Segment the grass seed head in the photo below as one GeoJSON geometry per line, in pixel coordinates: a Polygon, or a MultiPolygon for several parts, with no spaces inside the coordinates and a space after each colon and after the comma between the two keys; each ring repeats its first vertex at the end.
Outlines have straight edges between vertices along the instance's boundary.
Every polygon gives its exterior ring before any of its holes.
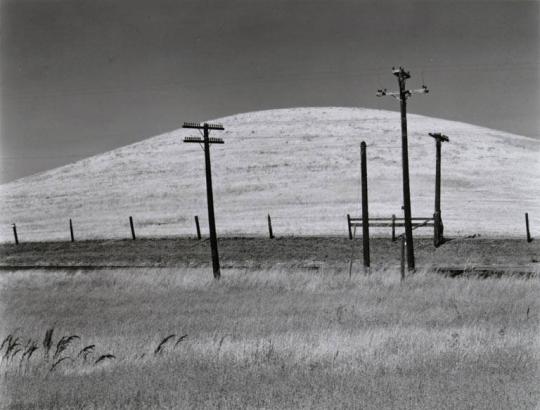
{"type": "Polygon", "coordinates": [[[72,335],[70,336],[63,336],[58,342],[56,346],[56,350],[53,356],[53,360],[59,356],[70,344],[73,340],[81,338],[77,335],[72,335]]]}
{"type": "Polygon", "coordinates": [[[36,350],[38,350],[38,347],[36,343],[30,339],[26,349],[21,357],[21,362],[23,361],[26,356],[27,361],[29,361],[31,357],[36,350]]]}
{"type": "Polygon", "coordinates": [[[9,342],[8,343],[6,351],[4,355],[5,358],[9,358],[11,353],[12,356],[10,357],[13,357],[13,352],[19,345],[20,347],[19,338],[17,337],[15,338],[11,338],[9,342]]]}
{"type": "Polygon", "coordinates": [[[97,364],[105,360],[110,359],[115,359],[116,357],[114,355],[110,354],[104,354],[106,355],[101,355],[95,362],[94,364],[97,364]]]}
{"type": "Polygon", "coordinates": [[[157,347],[154,352],[154,354],[158,354],[160,353],[164,350],[165,346],[165,345],[168,341],[176,336],[175,334],[171,334],[163,339],[157,347]]]}
{"type": "Polygon", "coordinates": [[[13,338],[14,337],[10,334],[7,335],[2,342],[2,344],[0,346],[0,351],[3,350],[4,346],[8,346],[11,341],[13,338]]]}
{"type": "Polygon", "coordinates": [[[51,348],[53,344],[53,339],[54,327],[50,328],[46,331],[44,339],[42,343],[44,348],[44,353],[48,359],[48,356],[51,348]]]}
{"type": "Polygon", "coordinates": [[[85,362],[87,360],[87,356],[93,352],[95,347],[95,344],[90,344],[92,345],[89,345],[80,350],[78,354],[77,353],[77,357],[82,357],[85,362]]]}
{"type": "Polygon", "coordinates": [[[181,336],[180,336],[176,342],[173,348],[176,348],[176,346],[188,337],[188,336],[189,335],[185,334],[181,336]]]}

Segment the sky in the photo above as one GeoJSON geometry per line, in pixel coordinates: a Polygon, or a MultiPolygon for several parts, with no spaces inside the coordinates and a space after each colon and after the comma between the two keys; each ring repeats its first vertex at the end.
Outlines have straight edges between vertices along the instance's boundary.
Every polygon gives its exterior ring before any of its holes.
{"type": "Polygon", "coordinates": [[[65,164],[181,127],[183,121],[201,121],[248,111],[303,106],[344,106],[399,110],[395,99],[375,97],[378,88],[397,89],[391,66],[403,66],[412,73],[407,87],[418,88],[425,82],[431,93],[410,98],[408,112],[476,124],[540,139],[539,1],[419,1],[197,0],[191,1],[147,0],[0,0],[0,184],[65,164]]]}

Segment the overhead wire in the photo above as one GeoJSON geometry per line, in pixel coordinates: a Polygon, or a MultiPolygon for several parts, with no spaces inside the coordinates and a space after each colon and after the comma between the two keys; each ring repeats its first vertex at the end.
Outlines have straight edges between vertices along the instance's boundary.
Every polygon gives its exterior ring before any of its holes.
{"type": "MultiPolygon", "coordinates": [[[[387,67],[365,68],[359,72],[344,72],[336,69],[315,71],[307,73],[303,72],[291,73],[275,73],[270,77],[256,77],[248,78],[244,76],[225,81],[220,80],[212,82],[202,80],[198,81],[169,81],[137,86],[136,90],[118,86],[110,86],[98,88],[90,87],[69,89],[65,91],[59,91],[43,93],[21,92],[10,90],[0,86],[0,92],[4,97],[29,98],[44,98],[72,96],[118,94],[136,94],[144,92],[159,92],[168,91],[173,87],[177,86],[181,87],[192,86],[202,87],[206,86],[214,88],[218,86],[228,86],[236,84],[245,84],[250,81],[257,83],[274,82],[278,80],[288,81],[302,79],[314,79],[329,76],[335,76],[340,79],[344,77],[379,77],[381,72],[387,72],[387,67]]],[[[425,66],[424,71],[436,72],[461,71],[507,71],[538,70],[539,64],[530,62],[518,62],[506,64],[447,65],[443,64],[425,66]]]]}

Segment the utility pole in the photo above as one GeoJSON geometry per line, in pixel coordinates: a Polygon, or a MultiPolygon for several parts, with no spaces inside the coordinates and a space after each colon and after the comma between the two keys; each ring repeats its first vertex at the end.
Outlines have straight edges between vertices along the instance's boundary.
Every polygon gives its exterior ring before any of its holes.
{"type": "Polygon", "coordinates": [[[220,279],[220,268],[218,248],[217,237],[215,224],[211,170],[210,149],[210,144],[222,144],[225,142],[220,138],[210,138],[209,135],[210,130],[224,130],[224,127],[220,124],[211,124],[205,123],[201,125],[200,123],[184,123],[182,128],[187,128],[203,130],[203,139],[195,137],[186,137],[184,140],[185,143],[198,143],[203,145],[205,156],[206,184],[209,226],[213,273],[215,279],[220,279]]]}
{"type": "Polygon", "coordinates": [[[400,67],[397,69],[392,67],[392,73],[397,77],[399,86],[399,92],[388,92],[386,89],[378,90],[377,96],[384,96],[388,95],[393,97],[400,101],[402,139],[402,156],[403,178],[403,197],[404,207],[405,233],[407,248],[407,264],[409,270],[415,270],[414,250],[412,228],[411,214],[410,191],[409,175],[408,152],[407,122],[406,115],[406,109],[407,99],[414,94],[424,94],[430,92],[424,84],[421,89],[413,90],[408,90],[405,88],[406,80],[410,78],[410,73],[400,67]]]}
{"type": "Polygon", "coordinates": [[[449,142],[449,138],[447,136],[440,133],[429,133],[430,136],[436,140],[436,172],[435,183],[434,226],[434,244],[436,248],[443,243],[443,232],[444,228],[442,220],[440,200],[441,194],[441,148],[442,142],[449,142]]]}
{"type": "Polygon", "coordinates": [[[367,170],[366,148],[366,144],[363,140],[361,143],[361,178],[362,200],[362,224],[363,232],[362,236],[364,269],[369,272],[370,264],[369,224],[368,201],[368,193],[367,170]]]}

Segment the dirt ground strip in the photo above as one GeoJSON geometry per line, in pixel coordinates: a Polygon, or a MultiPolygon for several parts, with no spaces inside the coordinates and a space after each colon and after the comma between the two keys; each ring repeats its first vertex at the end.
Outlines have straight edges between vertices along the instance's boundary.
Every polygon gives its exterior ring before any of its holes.
{"type": "MultiPolygon", "coordinates": [[[[0,246],[0,266],[6,269],[10,267],[98,267],[151,266],[155,267],[206,266],[210,261],[209,241],[186,238],[155,238],[136,240],[115,240],[68,242],[44,242],[22,243],[18,245],[4,244],[0,246]]],[[[339,270],[348,269],[351,254],[358,269],[362,263],[362,239],[352,241],[342,237],[285,237],[273,239],[250,237],[224,237],[218,241],[222,267],[227,268],[288,266],[316,269],[323,267],[333,268],[339,270]]],[[[521,239],[493,239],[477,238],[458,238],[449,241],[439,248],[433,247],[431,238],[415,238],[416,262],[418,267],[468,268],[473,267],[489,267],[513,270],[526,270],[535,272],[540,269],[540,241],[527,242],[521,239]]],[[[385,238],[373,238],[371,242],[371,267],[393,267],[400,263],[400,244],[385,238]]]]}

